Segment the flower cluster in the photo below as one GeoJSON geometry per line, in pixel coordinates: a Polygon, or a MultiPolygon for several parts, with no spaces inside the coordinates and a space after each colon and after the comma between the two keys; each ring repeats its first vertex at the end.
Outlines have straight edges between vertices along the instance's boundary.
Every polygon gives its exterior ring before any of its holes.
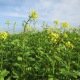
{"type": "Polygon", "coordinates": [[[67,22],[63,22],[62,25],[63,28],[65,28],[69,27],[69,24],[67,22]]]}
{"type": "Polygon", "coordinates": [[[1,32],[0,35],[0,39],[4,39],[3,40],[7,39],[8,35],[8,33],[6,32],[1,32]]]}
{"type": "Polygon", "coordinates": [[[54,32],[51,32],[49,35],[51,39],[52,42],[57,42],[59,38],[59,34],[54,32]]]}
{"type": "Polygon", "coordinates": [[[69,41],[65,43],[65,46],[69,48],[73,48],[75,46],[69,41]]]}
{"type": "Polygon", "coordinates": [[[38,17],[38,13],[36,11],[32,10],[31,14],[30,12],[30,17],[33,19],[37,19],[38,17]]]}

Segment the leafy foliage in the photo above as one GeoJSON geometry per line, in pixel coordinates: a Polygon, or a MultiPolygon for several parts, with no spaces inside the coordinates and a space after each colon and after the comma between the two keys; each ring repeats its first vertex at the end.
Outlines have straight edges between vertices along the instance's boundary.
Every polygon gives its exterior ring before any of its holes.
{"type": "Polygon", "coordinates": [[[34,31],[24,33],[14,34],[8,34],[8,37],[4,40],[0,39],[0,80],[76,80],[80,79],[80,32],[78,32],[74,30],[70,31],[62,31],[59,29],[54,29],[46,28],[41,31],[32,32],[34,31]]]}
{"type": "MultiPolygon", "coordinates": [[[[48,27],[48,25],[44,23],[43,25],[43,29],[40,31],[33,29],[30,24],[31,24],[32,20],[33,22],[38,18],[38,14],[34,11],[33,10],[29,16],[29,18],[26,22],[25,20],[23,26],[24,27],[24,31],[23,33],[15,34],[11,34],[7,32],[1,32],[0,35],[0,80],[80,80],[80,28],[74,28],[70,27],[70,26],[67,22],[63,22],[60,24],[58,20],[54,21],[55,27],[48,27]],[[60,26],[62,27],[59,27],[60,26]]],[[[13,32],[15,32],[16,21],[14,24],[13,32]]],[[[8,28],[10,23],[8,20],[7,22],[8,28]]]]}

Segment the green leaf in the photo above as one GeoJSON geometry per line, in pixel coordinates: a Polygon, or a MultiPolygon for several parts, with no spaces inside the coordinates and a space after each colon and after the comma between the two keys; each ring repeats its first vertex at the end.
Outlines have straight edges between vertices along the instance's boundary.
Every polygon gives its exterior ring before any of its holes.
{"type": "Polygon", "coordinates": [[[0,77],[0,80],[4,80],[4,78],[2,77],[0,77]]]}
{"type": "Polygon", "coordinates": [[[18,61],[22,61],[22,57],[18,56],[17,59],[18,61]]]}
{"type": "Polygon", "coordinates": [[[5,68],[5,70],[0,71],[0,80],[4,80],[4,76],[5,77],[9,74],[9,70],[8,72],[5,68]]]}

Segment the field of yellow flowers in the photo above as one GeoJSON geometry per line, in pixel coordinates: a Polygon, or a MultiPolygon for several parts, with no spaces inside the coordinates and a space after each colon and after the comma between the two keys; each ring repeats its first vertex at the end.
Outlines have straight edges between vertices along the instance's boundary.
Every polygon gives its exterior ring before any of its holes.
{"type": "MultiPolygon", "coordinates": [[[[25,32],[25,25],[24,31],[23,33],[15,34],[11,34],[7,32],[1,32],[0,35],[0,80],[80,80],[80,28],[68,28],[68,24],[69,23],[63,22],[61,28],[47,27],[40,31],[38,30],[32,30],[25,32]]],[[[30,16],[32,16],[31,18],[29,15],[30,19],[27,22],[31,19],[37,18],[37,16],[33,16],[37,13],[32,12],[35,14],[30,16]]],[[[56,26],[58,23],[56,20],[55,22],[56,26]]],[[[26,24],[27,26],[27,23],[26,24]]]]}

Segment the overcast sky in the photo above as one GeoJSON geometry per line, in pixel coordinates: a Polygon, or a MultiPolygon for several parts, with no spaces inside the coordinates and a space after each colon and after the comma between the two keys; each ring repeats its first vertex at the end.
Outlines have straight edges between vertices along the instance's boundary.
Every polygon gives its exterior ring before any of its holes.
{"type": "Polygon", "coordinates": [[[39,20],[43,21],[52,22],[55,20],[66,21],[72,23],[70,24],[79,25],[80,23],[80,0],[0,0],[0,25],[2,26],[4,25],[4,21],[7,19],[10,19],[12,21],[18,21],[16,22],[20,23],[28,16],[28,12],[33,9],[37,11],[38,12],[40,16],[39,20]]]}

